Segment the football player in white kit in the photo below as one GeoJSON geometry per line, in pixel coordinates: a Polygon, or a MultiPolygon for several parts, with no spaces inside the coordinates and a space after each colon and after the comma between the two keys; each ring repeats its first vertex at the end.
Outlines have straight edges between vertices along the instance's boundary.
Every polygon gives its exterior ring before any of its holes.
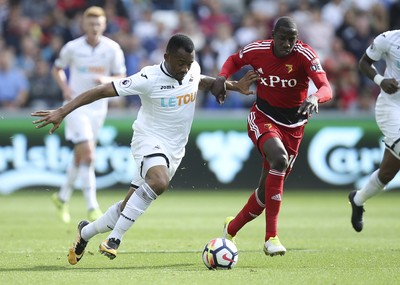
{"type": "MultiPolygon", "coordinates": [[[[102,98],[117,96],[139,95],[142,105],[132,126],[133,130],[133,137],[131,143],[132,152],[138,168],[137,175],[133,179],[129,190],[124,200],[116,203],[109,208],[103,216],[91,223],[84,220],[79,223],[75,242],[69,250],[68,257],[70,264],[75,265],[82,257],[88,240],[97,234],[112,231],[99,247],[99,251],[111,259],[116,257],[118,248],[124,234],[146,210],[154,200],[166,190],[185,153],[185,149],[193,119],[198,89],[213,91],[214,78],[202,75],[199,64],[194,60],[195,56],[194,45],[190,38],[182,34],[176,34],[169,39],[164,56],[164,61],[159,65],[145,67],[139,72],[129,77],[96,87],[85,92],[68,103],[54,111],[38,111],[31,114],[35,116],[44,117],[33,122],[40,128],[53,123],[50,134],[56,130],[65,116],[77,108],[102,98]]],[[[254,93],[248,89],[254,81],[258,79],[258,75],[254,72],[250,72],[239,81],[227,81],[226,86],[227,90],[234,90],[247,94],[254,93]]],[[[218,103],[223,103],[226,94],[215,94],[218,103]]]]}
{"type": "MultiPolygon", "coordinates": [[[[105,12],[101,7],[92,6],[84,11],[82,27],[85,34],[80,37],[65,44],[61,50],[59,56],[56,60],[52,72],[55,80],[63,92],[65,102],[69,101],[81,93],[100,84],[108,82],[118,78],[126,77],[126,70],[123,52],[119,44],[103,35],[106,27],[106,19],[105,12]],[[68,81],[65,71],[68,67],[70,76],[68,81]]],[[[85,106],[73,112],[66,118],[65,131],[66,140],[73,143],[73,158],[67,170],[66,179],[58,192],[53,194],[52,199],[58,210],[58,214],[63,222],[69,223],[71,219],[68,204],[72,195],[76,178],[80,178],[82,191],[85,198],[88,212],[88,219],[93,221],[102,215],[97,199],[96,190],[96,182],[94,166],[95,151],[98,133],[103,125],[107,111],[108,100],[101,100],[85,106]]]]}
{"type": "Polygon", "coordinates": [[[349,199],[352,209],[351,223],[354,229],[359,233],[363,228],[363,224],[364,203],[370,198],[381,192],[385,187],[396,175],[400,169],[400,118],[399,114],[400,106],[400,92],[399,88],[400,72],[400,30],[394,30],[385,32],[377,36],[362,57],[359,63],[359,67],[362,73],[375,82],[382,89],[377,99],[375,109],[375,116],[377,124],[384,136],[385,149],[379,169],[372,173],[366,185],[361,189],[357,191],[355,190],[349,193],[349,199]],[[373,64],[382,59],[386,62],[386,68],[383,76],[379,74],[373,64]]]}

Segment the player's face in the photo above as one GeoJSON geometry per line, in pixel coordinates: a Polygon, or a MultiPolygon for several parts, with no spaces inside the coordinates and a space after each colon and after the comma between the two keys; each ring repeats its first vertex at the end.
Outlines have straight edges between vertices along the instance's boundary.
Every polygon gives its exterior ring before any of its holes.
{"type": "Polygon", "coordinates": [[[104,32],[106,28],[106,18],[104,17],[88,17],[83,19],[83,29],[86,34],[89,38],[96,38],[102,35],[104,32]]]}
{"type": "Polygon", "coordinates": [[[286,56],[292,52],[295,44],[298,38],[298,34],[296,29],[292,28],[284,27],[280,27],[276,32],[275,30],[273,34],[274,44],[274,52],[275,56],[279,57],[283,57],[286,56]]]}
{"type": "Polygon", "coordinates": [[[181,81],[183,80],[190,68],[194,60],[194,51],[190,53],[186,52],[182,47],[175,52],[173,53],[167,53],[164,55],[166,67],[171,76],[173,76],[176,80],[181,81]]]}

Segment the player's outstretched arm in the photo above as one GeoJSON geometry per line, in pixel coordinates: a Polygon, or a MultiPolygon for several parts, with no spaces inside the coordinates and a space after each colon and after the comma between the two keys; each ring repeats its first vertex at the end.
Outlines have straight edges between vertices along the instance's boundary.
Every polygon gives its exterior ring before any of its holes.
{"type": "Polygon", "coordinates": [[[223,84],[222,81],[218,79],[211,77],[203,75],[199,85],[199,90],[211,91],[214,96],[215,96],[217,101],[220,105],[224,103],[226,96],[226,90],[238,91],[246,95],[254,94],[254,91],[250,90],[251,84],[259,79],[259,75],[255,72],[251,70],[247,72],[245,76],[238,81],[229,81],[223,80],[223,84]]]}
{"type": "Polygon", "coordinates": [[[41,119],[36,120],[31,123],[36,124],[36,128],[43,128],[49,124],[53,124],[53,125],[49,132],[51,134],[59,127],[63,119],[70,113],[74,110],[82,106],[103,98],[112,97],[117,95],[113,86],[112,83],[107,83],[93,88],[81,94],[61,107],[55,110],[43,110],[32,112],[30,116],[41,117],[41,119]]]}
{"type": "Polygon", "coordinates": [[[226,81],[226,89],[229,90],[236,91],[244,94],[245,95],[250,95],[256,93],[252,90],[250,90],[251,85],[255,82],[260,79],[259,75],[253,70],[249,70],[239,81],[226,81]]]}
{"type": "Polygon", "coordinates": [[[211,91],[211,92],[216,98],[217,102],[221,105],[223,104],[226,97],[226,91],[225,87],[224,90],[218,90],[218,92],[215,91],[215,84],[216,80],[215,78],[204,75],[201,75],[201,79],[199,83],[199,89],[205,91],[211,91]]]}

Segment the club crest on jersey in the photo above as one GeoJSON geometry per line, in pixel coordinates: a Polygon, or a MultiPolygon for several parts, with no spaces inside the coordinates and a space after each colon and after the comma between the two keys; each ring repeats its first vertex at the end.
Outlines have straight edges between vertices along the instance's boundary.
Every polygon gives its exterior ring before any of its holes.
{"type": "Polygon", "coordinates": [[[132,81],[130,78],[125,78],[127,79],[124,79],[119,82],[119,86],[123,88],[127,88],[131,85],[132,81]]]}
{"type": "Polygon", "coordinates": [[[193,82],[194,80],[193,74],[190,74],[190,77],[189,82],[193,82]]]}
{"type": "Polygon", "coordinates": [[[319,72],[324,72],[324,71],[322,67],[318,58],[314,58],[311,62],[311,67],[310,67],[312,71],[319,72]]]}
{"type": "Polygon", "coordinates": [[[272,128],[272,124],[271,123],[268,123],[264,124],[264,127],[268,129],[271,129],[272,128]]]}
{"type": "Polygon", "coordinates": [[[285,66],[287,73],[291,73],[293,70],[293,65],[291,64],[285,64],[285,66]]]}

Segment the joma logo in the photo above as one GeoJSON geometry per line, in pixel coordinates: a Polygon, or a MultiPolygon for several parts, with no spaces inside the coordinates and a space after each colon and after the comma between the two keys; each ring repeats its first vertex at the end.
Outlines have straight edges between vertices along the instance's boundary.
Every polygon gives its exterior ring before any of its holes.
{"type": "Polygon", "coordinates": [[[161,86],[161,90],[169,89],[173,89],[176,88],[172,85],[168,85],[166,86],[161,86]]]}

